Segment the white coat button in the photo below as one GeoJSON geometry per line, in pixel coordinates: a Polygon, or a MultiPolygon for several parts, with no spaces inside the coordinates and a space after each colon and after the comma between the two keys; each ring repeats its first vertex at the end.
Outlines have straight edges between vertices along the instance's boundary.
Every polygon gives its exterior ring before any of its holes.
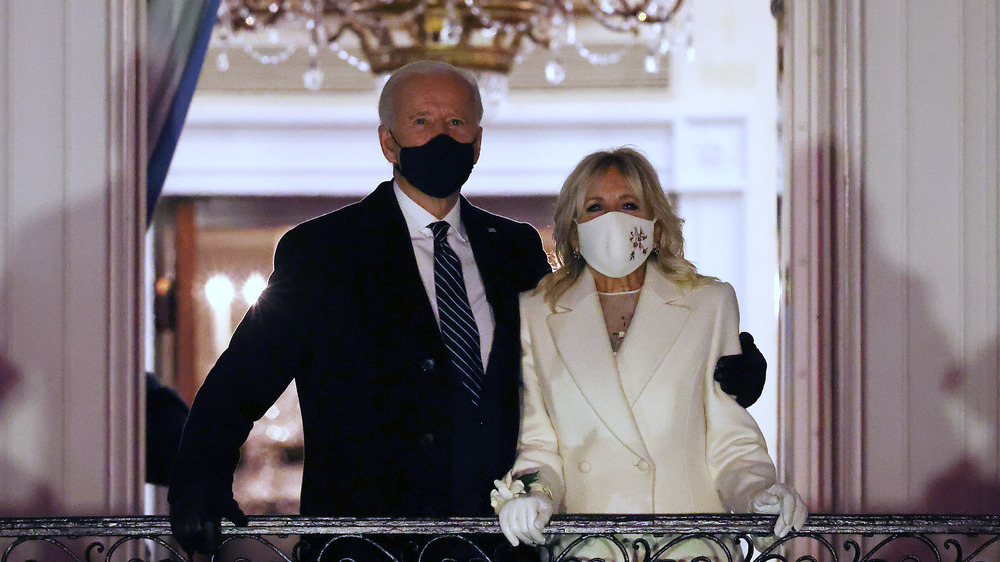
{"type": "Polygon", "coordinates": [[[585,461],[581,461],[578,466],[579,471],[583,473],[589,473],[591,470],[591,466],[589,462],[585,461]]]}
{"type": "Polygon", "coordinates": [[[640,471],[644,472],[648,471],[650,467],[649,463],[645,460],[644,459],[640,459],[635,465],[640,471]]]}

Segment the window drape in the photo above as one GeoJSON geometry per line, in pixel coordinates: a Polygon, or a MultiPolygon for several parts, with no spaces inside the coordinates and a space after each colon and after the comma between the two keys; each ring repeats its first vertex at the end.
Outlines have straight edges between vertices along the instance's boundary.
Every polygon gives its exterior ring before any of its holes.
{"type": "Polygon", "coordinates": [[[166,177],[202,67],[221,0],[147,0],[147,43],[148,147],[147,182],[147,225],[151,218],[166,177]]]}

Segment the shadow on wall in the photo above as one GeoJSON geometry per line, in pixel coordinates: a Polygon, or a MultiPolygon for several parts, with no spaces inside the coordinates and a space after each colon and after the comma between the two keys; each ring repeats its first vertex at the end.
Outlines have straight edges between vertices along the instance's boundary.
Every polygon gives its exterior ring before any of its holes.
{"type": "Polygon", "coordinates": [[[921,240],[951,239],[955,226],[945,221],[924,225],[918,237],[893,232],[899,225],[890,220],[885,221],[886,233],[879,232],[883,224],[877,202],[868,202],[865,210],[868,247],[864,251],[864,319],[863,442],[866,470],[864,511],[874,513],[995,514],[1000,503],[1000,464],[997,433],[1000,426],[1000,338],[995,320],[969,303],[984,290],[968,282],[981,266],[966,258],[964,270],[954,271],[955,256],[938,255],[939,249],[925,244],[921,240]],[[906,253],[888,247],[902,240],[906,253]]]}
{"type": "MultiPolygon", "coordinates": [[[[53,515],[57,510],[55,498],[47,486],[29,472],[18,466],[6,454],[0,457],[0,477],[3,483],[4,492],[0,497],[0,516],[19,516],[24,517],[53,515]]],[[[6,439],[15,447],[15,441],[7,428],[9,420],[5,419],[10,401],[15,397],[23,383],[20,372],[8,358],[0,353],[0,429],[7,433],[6,439]]]]}
{"type": "MultiPolygon", "coordinates": [[[[999,340],[991,347],[984,349],[965,369],[957,368],[945,374],[941,383],[944,411],[957,438],[962,439],[963,433],[967,449],[948,469],[939,473],[928,482],[919,510],[930,513],[977,514],[996,513],[1000,503],[1000,476],[989,471],[997,452],[996,420],[981,410],[981,404],[974,403],[967,397],[979,395],[987,400],[996,398],[996,391],[978,393],[976,389],[989,390],[996,382],[995,375],[1000,344],[999,340]]],[[[992,415],[998,415],[995,403],[992,415]]]]}
{"type": "MultiPolygon", "coordinates": [[[[97,305],[86,301],[83,311],[63,315],[63,308],[83,304],[87,296],[73,293],[64,302],[46,298],[52,290],[53,268],[37,249],[52,250],[51,220],[27,220],[13,229],[20,233],[13,247],[13,258],[0,272],[0,288],[17,292],[18,306],[29,301],[33,314],[15,316],[17,334],[9,334],[6,341],[33,342],[33,354],[18,358],[19,363],[0,352],[0,517],[24,517],[106,515],[102,512],[88,513],[75,509],[71,513],[49,467],[52,463],[45,449],[51,440],[67,439],[65,426],[86,427],[86,420],[68,418],[63,405],[64,377],[38,375],[45,372],[57,373],[75,368],[73,362],[51,337],[53,318],[60,318],[73,331],[74,345],[94,344],[86,324],[95,314],[97,305]]],[[[187,413],[187,407],[174,390],[159,384],[153,375],[146,373],[146,436],[135,446],[146,447],[146,476],[149,483],[165,485],[187,413]]],[[[83,217],[96,217],[103,202],[86,200],[79,203],[75,210],[83,217]]],[[[74,399],[93,400],[102,396],[106,386],[97,382],[84,396],[74,395],[74,399]]],[[[103,264],[77,265],[71,276],[82,276],[81,270],[97,271],[103,264]]],[[[86,457],[85,444],[74,450],[72,462],[86,457]]]]}
{"type": "MultiPolygon", "coordinates": [[[[864,361],[862,442],[866,477],[863,510],[868,513],[959,514],[973,515],[996,514],[1000,503],[1000,462],[997,442],[1000,423],[1000,342],[995,323],[971,324],[977,318],[976,309],[954,309],[970,301],[963,291],[962,271],[953,272],[950,282],[933,281],[947,279],[944,269],[946,261],[911,239],[907,259],[916,266],[906,266],[895,251],[886,251],[883,245],[898,232],[881,237],[874,203],[866,206],[866,229],[871,234],[864,255],[864,361]]],[[[870,554],[882,560],[964,559],[990,537],[957,537],[949,547],[940,536],[932,536],[937,552],[921,539],[901,536],[887,541],[870,554]],[[961,548],[962,555],[954,559],[956,546],[961,548]]],[[[1000,544],[993,544],[980,554],[974,559],[1000,559],[1000,544]]],[[[956,228],[942,220],[925,228],[943,230],[956,228]]],[[[877,542],[888,538],[880,536],[869,540],[877,542]]]]}
{"type": "MultiPolygon", "coordinates": [[[[107,465],[104,461],[83,466],[105,421],[73,418],[74,412],[101,412],[100,401],[105,399],[106,384],[69,384],[88,382],[78,378],[90,365],[94,345],[103,345],[103,332],[93,323],[105,313],[105,302],[88,294],[92,284],[77,283],[84,279],[98,279],[108,265],[88,242],[104,234],[104,224],[96,219],[105,215],[107,202],[84,194],[57,201],[47,196],[34,203],[15,198],[11,205],[4,248],[9,259],[0,270],[0,288],[7,299],[0,313],[5,314],[10,333],[4,334],[4,377],[10,381],[0,386],[0,515],[14,517],[41,517],[103,515],[102,510],[70,507],[74,497],[85,497],[93,491],[64,489],[81,480],[78,475],[102,478],[97,467],[107,465]],[[65,402],[72,387],[74,408],[68,408],[65,402]],[[65,241],[76,240],[75,246],[65,241]]],[[[55,193],[59,188],[47,188],[46,194],[55,193]]]]}
{"type": "MultiPolygon", "coordinates": [[[[907,405],[912,410],[910,423],[917,426],[918,432],[909,435],[912,445],[921,449],[916,459],[932,462],[942,454],[950,461],[926,472],[921,496],[914,499],[910,511],[943,514],[996,514],[1000,501],[1000,475],[997,463],[997,430],[1000,413],[997,390],[999,340],[995,339],[964,360],[949,344],[945,331],[935,319],[927,293],[912,277],[907,280],[911,297],[917,296],[920,300],[910,303],[919,305],[920,316],[910,320],[910,329],[918,331],[909,344],[911,357],[908,363],[911,396],[907,405]]],[[[911,478],[921,473],[911,470],[911,478]]]]}

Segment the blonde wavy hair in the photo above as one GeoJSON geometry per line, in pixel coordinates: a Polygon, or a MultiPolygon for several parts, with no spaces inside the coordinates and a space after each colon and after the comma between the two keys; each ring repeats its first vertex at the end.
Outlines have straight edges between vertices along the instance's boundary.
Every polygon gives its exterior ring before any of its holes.
{"type": "Polygon", "coordinates": [[[539,283],[537,290],[544,293],[546,302],[554,309],[555,303],[579,277],[587,263],[572,244],[577,238],[577,225],[575,221],[583,211],[587,193],[595,185],[602,181],[607,171],[613,167],[617,169],[645,208],[649,209],[656,221],[654,236],[654,251],[648,259],[670,279],[682,286],[690,288],[707,282],[713,278],[698,274],[695,266],[684,257],[682,227],[683,222],[663,190],[653,166],[640,151],[628,146],[614,149],[595,152],[584,157],[565,180],[555,205],[553,234],[558,268],[539,283]]]}

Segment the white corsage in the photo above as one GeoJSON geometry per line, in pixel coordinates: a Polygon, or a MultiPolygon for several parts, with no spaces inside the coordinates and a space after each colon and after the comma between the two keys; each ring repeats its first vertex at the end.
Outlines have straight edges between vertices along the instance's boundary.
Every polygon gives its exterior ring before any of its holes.
{"type": "Polygon", "coordinates": [[[515,478],[510,471],[500,480],[494,480],[495,489],[490,492],[491,504],[495,512],[499,512],[500,508],[511,499],[527,495],[529,491],[536,489],[546,494],[551,500],[552,494],[545,487],[534,484],[538,479],[539,471],[523,474],[515,478]]]}

